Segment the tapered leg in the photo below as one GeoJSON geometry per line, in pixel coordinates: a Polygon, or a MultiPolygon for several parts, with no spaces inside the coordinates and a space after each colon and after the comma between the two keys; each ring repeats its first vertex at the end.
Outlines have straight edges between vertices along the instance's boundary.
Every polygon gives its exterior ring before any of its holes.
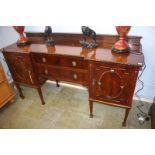
{"type": "Polygon", "coordinates": [[[89,103],[90,113],[90,118],[93,118],[93,101],[90,101],[89,99],[89,103]]]}
{"type": "Polygon", "coordinates": [[[59,82],[60,81],[56,80],[56,86],[59,87],[60,85],[59,86],[59,82]]]}
{"type": "Polygon", "coordinates": [[[20,97],[23,99],[25,98],[23,94],[19,84],[15,84],[17,89],[18,89],[20,97]]]}
{"type": "Polygon", "coordinates": [[[124,126],[125,128],[126,124],[126,123],[130,109],[128,107],[125,112],[124,120],[122,124],[122,126],[124,126]]]}
{"type": "Polygon", "coordinates": [[[42,102],[42,105],[46,104],[45,103],[42,92],[41,88],[39,87],[38,89],[37,87],[38,93],[42,102]]]}

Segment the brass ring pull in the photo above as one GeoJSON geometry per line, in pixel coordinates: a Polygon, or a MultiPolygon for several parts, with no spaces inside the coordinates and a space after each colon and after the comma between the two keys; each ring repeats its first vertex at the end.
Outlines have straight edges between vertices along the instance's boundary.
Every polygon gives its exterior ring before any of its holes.
{"type": "Polygon", "coordinates": [[[42,62],[46,63],[44,62],[46,62],[46,58],[42,58],[42,62]]]}
{"type": "Polygon", "coordinates": [[[48,70],[46,68],[45,70],[45,74],[47,75],[48,74],[48,70]]]}
{"type": "Polygon", "coordinates": [[[98,82],[98,84],[100,87],[102,83],[100,82],[98,82]]]}
{"type": "Polygon", "coordinates": [[[28,71],[31,82],[32,83],[34,83],[31,75],[31,71],[29,69],[28,71]]]}
{"type": "Polygon", "coordinates": [[[72,66],[76,67],[75,66],[77,65],[76,61],[72,61],[72,66]]]}
{"type": "Polygon", "coordinates": [[[121,89],[125,88],[123,87],[125,86],[120,86],[121,89]]]}
{"type": "Polygon", "coordinates": [[[78,78],[77,74],[73,74],[73,78],[76,79],[78,78]]]}
{"type": "Polygon", "coordinates": [[[109,71],[112,73],[116,72],[112,69],[109,71]]]}

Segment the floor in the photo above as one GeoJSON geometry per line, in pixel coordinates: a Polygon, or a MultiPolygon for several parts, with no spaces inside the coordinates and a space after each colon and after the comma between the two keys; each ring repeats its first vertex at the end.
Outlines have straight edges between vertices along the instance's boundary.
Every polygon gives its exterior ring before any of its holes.
{"type": "MultiPolygon", "coordinates": [[[[124,114],[124,109],[119,108],[105,105],[104,104],[94,103],[94,118],[89,118],[88,93],[86,89],[80,89],[72,87],[64,86],[57,87],[52,83],[47,83],[42,87],[46,105],[41,105],[40,99],[36,90],[31,88],[22,87],[25,98],[24,100],[17,95],[16,99],[14,103],[8,103],[7,105],[0,109],[0,128],[7,129],[23,129],[21,128],[28,129],[49,129],[47,128],[56,129],[115,129],[123,128],[128,129],[133,129],[142,128],[146,129],[150,128],[150,121],[144,123],[144,124],[140,125],[138,121],[137,116],[138,111],[136,107],[139,103],[135,101],[133,102],[133,106],[130,112],[127,123],[126,127],[121,126],[123,120],[124,114]]],[[[146,103],[143,110],[147,112],[149,108],[150,104],[146,103]]]]}

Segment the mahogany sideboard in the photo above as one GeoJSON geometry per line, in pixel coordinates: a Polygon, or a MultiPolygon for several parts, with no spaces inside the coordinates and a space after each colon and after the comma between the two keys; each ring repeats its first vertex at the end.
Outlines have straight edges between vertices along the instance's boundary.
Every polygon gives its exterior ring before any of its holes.
{"type": "Polygon", "coordinates": [[[56,44],[55,47],[47,47],[45,43],[45,37],[44,33],[36,33],[30,32],[26,34],[33,44],[23,47],[17,47],[16,44],[12,44],[4,49],[3,53],[9,68],[13,79],[19,92],[21,98],[25,98],[19,85],[24,85],[30,87],[37,88],[42,104],[46,104],[45,103],[41,89],[41,87],[47,79],[50,80],[54,80],[57,82],[57,86],[59,86],[58,81],[64,81],[73,83],[80,84],[87,87],[89,92],[89,97],[90,117],[93,117],[93,102],[97,102],[119,107],[126,109],[124,119],[122,125],[125,126],[128,115],[132,105],[132,100],[139,71],[142,67],[143,63],[143,55],[141,51],[141,42],[140,44],[141,37],[137,36],[129,36],[127,40],[130,46],[131,50],[130,54],[116,54],[111,52],[111,48],[118,39],[118,36],[114,35],[97,35],[97,43],[100,45],[94,49],[83,49],[79,42],[82,38],[81,34],[54,33],[53,36],[56,44]]]}

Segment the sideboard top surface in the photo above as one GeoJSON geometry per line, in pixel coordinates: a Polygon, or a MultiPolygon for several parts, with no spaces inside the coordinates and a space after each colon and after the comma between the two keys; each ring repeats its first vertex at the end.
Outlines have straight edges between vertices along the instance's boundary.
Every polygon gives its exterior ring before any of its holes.
{"type": "Polygon", "coordinates": [[[17,45],[15,44],[13,44],[5,48],[5,52],[12,52],[25,53],[29,54],[30,53],[41,53],[46,54],[61,55],[65,55],[83,57],[89,60],[109,62],[115,63],[119,63],[131,65],[140,66],[143,64],[143,54],[141,53],[136,53],[136,52],[128,54],[116,54],[111,52],[111,49],[101,48],[88,49],[84,49],[81,47],[77,46],[59,45],[55,45],[55,47],[49,47],[44,44],[32,44],[28,46],[22,47],[17,47],[17,45]]]}

